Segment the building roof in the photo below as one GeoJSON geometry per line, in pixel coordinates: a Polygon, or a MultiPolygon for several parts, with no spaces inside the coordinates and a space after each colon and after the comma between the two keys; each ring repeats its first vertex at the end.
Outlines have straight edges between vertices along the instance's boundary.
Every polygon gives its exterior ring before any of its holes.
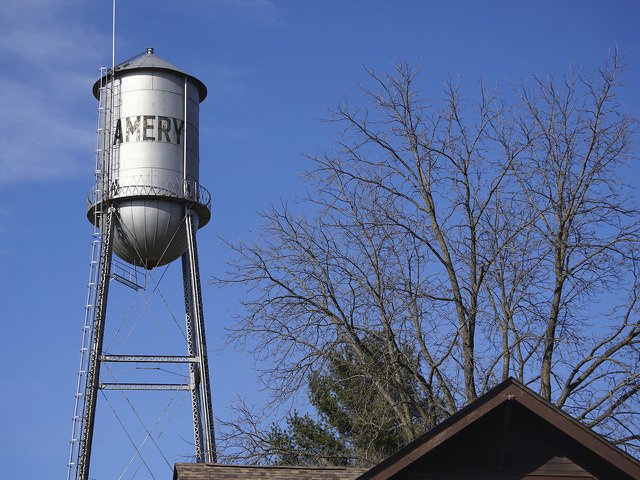
{"type": "Polygon", "coordinates": [[[354,480],[367,470],[363,468],[325,467],[295,467],[273,466],[242,466],[205,463],[176,463],[174,470],[173,480],[290,480],[354,480]]]}
{"type": "Polygon", "coordinates": [[[514,379],[508,379],[371,469],[328,467],[237,466],[213,464],[175,464],[174,480],[363,480],[479,480],[512,479],[559,480],[570,479],[593,480],[640,480],[640,462],[535,393],[514,379]]]}
{"type": "MultiPolygon", "coordinates": [[[[543,455],[540,451],[526,452],[530,456],[539,455],[538,462],[555,462],[555,468],[566,469],[567,465],[560,465],[569,458],[573,469],[584,471],[584,476],[576,473],[576,478],[627,479],[640,479],[640,462],[517,381],[510,378],[479,398],[362,475],[358,480],[381,480],[411,477],[410,471],[428,468],[430,464],[439,463],[443,457],[456,458],[457,465],[450,465],[446,478],[459,478],[451,475],[451,471],[458,471],[464,462],[471,463],[474,456],[472,450],[491,450],[495,457],[488,460],[496,465],[498,470],[504,470],[505,452],[516,447],[509,444],[510,430],[516,430],[518,425],[513,426],[512,412],[519,412],[519,419],[528,418],[520,425],[527,425],[529,430],[536,430],[528,441],[533,450],[537,450],[539,444],[548,449],[543,455]],[[471,441],[461,439],[472,430],[475,424],[482,425],[479,431],[473,432],[471,441]],[[582,465],[599,472],[607,472],[596,477],[583,470],[582,465]],[[549,452],[558,458],[550,459],[549,452]],[[454,447],[457,451],[451,452],[454,447]]],[[[555,474],[537,473],[533,475],[518,478],[552,478],[555,474]]],[[[541,463],[535,464],[539,468],[541,463]]]]}

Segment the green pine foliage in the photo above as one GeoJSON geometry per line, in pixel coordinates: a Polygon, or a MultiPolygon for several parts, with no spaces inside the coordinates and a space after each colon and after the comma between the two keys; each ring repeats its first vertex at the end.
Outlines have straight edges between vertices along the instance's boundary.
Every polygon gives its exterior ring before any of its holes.
{"type": "MultiPolygon", "coordinates": [[[[422,395],[414,377],[396,372],[384,354],[381,342],[372,335],[367,343],[372,356],[364,362],[359,360],[349,348],[343,347],[337,350],[323,370],[314,372],[308,377],[308,391],[309,401],[317,413],[317,418],[295,412],[287,417],[285,429],[273,424],[269,437],[276,464],[299,465],[373,465],[401,448],[406,442],[403,425],[390,407],[389,401],[397,402],[406,396],[407,391],[425,407],[427,401],[422,395]],[[384,378],[383,393],[371,384],[375,381],[379,382],[380,378],[384,378]],[[377,372],[375,380],[370,372],[377,372]]],[[[427,426],[415,407],[410,414],[416,432],[423,432],[427,426]]]]}

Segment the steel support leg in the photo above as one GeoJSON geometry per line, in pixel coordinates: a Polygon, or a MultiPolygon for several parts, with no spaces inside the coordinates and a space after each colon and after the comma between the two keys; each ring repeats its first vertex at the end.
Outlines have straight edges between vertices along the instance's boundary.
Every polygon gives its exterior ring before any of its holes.
{"type": "Polygon", "coordinates": [[[100,369],[107,303],[112,253],[113,224],[115,217],[115,207],[109,205],[106,217],[105,223],[102,227],[103,233],[103,244],[100,269],[93,338],[91,349],[88,380],[87,384],[85,412],[81,451],[78,466],[78,480],[88,480],[94,427],[95,423],[95,414],[99,384],[100,369]]]}
{"type": "MultiPolygon", "coordinates": [[[[191,284],[189,264],[189,258],[186,252],[182,255],[182,263],[185,309],[186,331],[187,340],[188,356],[197,359],[197,354],[196,341],[193,335],[193,326],[194,320],[191,289],[191,284]]],[[[200,396],[197,386],[198,365],[191,363],[189,366],[190,379],[194,436],[195,458],[196,462],[203,462],[204,456],[202,441],[202,428],[200,416],[201,407],[200,396]]]]}
{"type": "Polygon", "coordinates": [[[196,461],[201,462],[216,462],[216,455],[213,417],[204,322],[197,250],[196,236],[195,213],[187,208],[185,222],[187,241],[187,250],[182,257],[183,275],[185,294],[185,306],[189,355],[197,358],[197,363],[189,365],[193,385],[192,396],[192,401],[194,425],[194,436],[196,451],[196,461]]]}

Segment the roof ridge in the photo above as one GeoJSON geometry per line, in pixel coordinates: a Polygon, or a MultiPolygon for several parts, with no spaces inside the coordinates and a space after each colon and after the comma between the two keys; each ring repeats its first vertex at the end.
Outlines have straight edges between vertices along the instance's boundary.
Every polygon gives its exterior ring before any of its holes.
{"type": "MultiPolygon", "coordinates": [[[[306,466],[284,465],[239,465],[229,464],[213,463],[207,462],[209,463],[197,463],[197,465],[201,466],[203,465],[211,467],[221,468],[266,469],[293,469],[298,470],[302,469],[311,470],[368,470],[368,467],[346,466],[306,466]]],[[[196,465],[196,463],[191,462],[178,462],[174,465],[196,465]]]]}

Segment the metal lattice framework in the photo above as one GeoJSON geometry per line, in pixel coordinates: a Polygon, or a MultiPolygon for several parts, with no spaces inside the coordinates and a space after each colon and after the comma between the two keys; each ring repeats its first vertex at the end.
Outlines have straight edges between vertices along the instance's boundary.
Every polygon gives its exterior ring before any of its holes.
{"type": "MultiPolygon", "coordinates": [[[[104,244],[103,233],[100,227],[103,211],[100,203],[91,212],[93,216],[92,221],[93,226],[85,311],[80,352],[80,358],[74,405],[67,476],[67,480],[81,478],[80,460],[85,447],[83,442],[87,404],[87,395],[89,388],[89,370],[93,355],[93,344],[96,320],[98,308],[99,288],[104,256],[104,244]]],[[[100,191],[104,181],[109,176],[105,166],[109,165],[111,149],[104,147],[109,145],[111,119],[113,115],[112,109],[114,96],[112,89],[112,84],[106,81],[108,69],[102,67],[100,74],[101,81],[98,114],[98,131],[94,173],[96,182],[94,190],[99,195],[103,195],[100,191]]]]}
{"type": "Polygon", "coordinates": [[[88,480],[90,466],[98,393],[105,390],[185,390],[191,393],[195,454],[195,460],[199,462],[216,462],[216,457],[212,408],[196,238],[197,225],[202,226],[209,221],[211,198],[208,190],[193,181],[155,175],[144,175],[115,179],[110,175],[119,168],[119,149],[110,144],[112,119],[119,117],[119,97],[118,82],[109,69],[101,69],[98,130],[98,145],[96,151],[95,185],[89,193],[88,216],[93,226],[89,279],[73,418],[67,480],[88,480]],[[143,288],[135,279],[119,271],[116,263],[116,273],[112,273],[114,231],[118,222],[118,202],[132,198],[159,197],[182,203],[185,209],[184,221],[188,248],[182,256],[182,267],[186,325],[187,355],[109,355],[103,352],[103,345],[110,280],[115,279],[136,290],[143,288]],[[187,364],[189,369],[189,383],[122,383],[101,381],[101,367],[110,363],[160,363],[187,364]]]}

